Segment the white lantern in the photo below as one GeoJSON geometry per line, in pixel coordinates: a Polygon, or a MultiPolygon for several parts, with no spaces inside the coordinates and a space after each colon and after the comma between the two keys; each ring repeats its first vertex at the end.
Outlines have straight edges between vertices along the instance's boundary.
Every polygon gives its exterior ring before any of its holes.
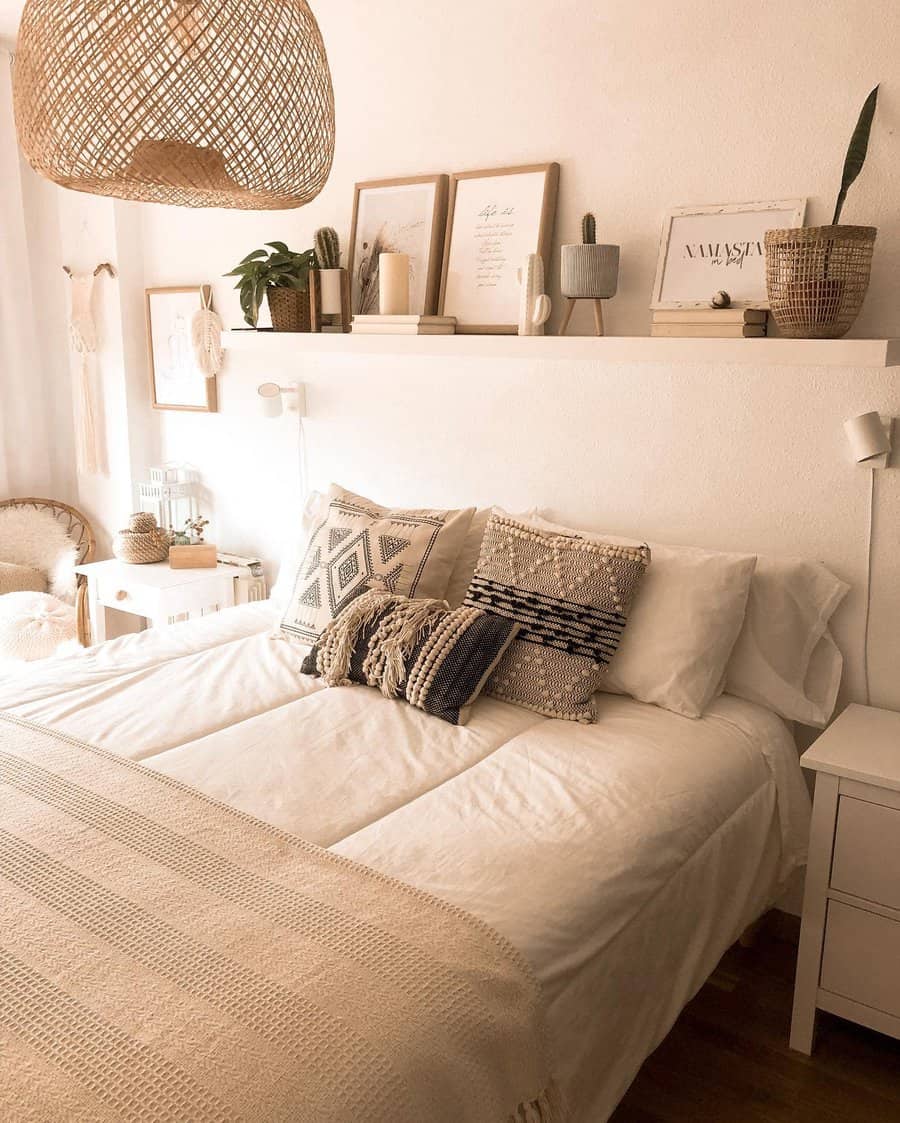
{"type": "Polygon", "coordinates": [[[161,528],[176,531],[183,531],[186,521],[198,516],[199,473],[193,469],[179,464],[167,464],[149,469],[150,481],[138,484],[140,510],[153,514],[161,528]]]}

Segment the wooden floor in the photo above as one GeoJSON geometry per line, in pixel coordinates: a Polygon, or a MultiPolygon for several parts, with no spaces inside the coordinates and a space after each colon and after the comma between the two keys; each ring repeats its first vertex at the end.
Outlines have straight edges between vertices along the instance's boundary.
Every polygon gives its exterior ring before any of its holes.
{"type": "Polygon", "coordinates": [[[665,1041],[647,1061],[610,1123],[875,1123],[900,1123],[900,1042],[823,1013],[819,1015],[817,1045],[811,1059],[790,1050],[787,1043],[796,952],[792,927],[775,924],[761,932],[753,949],[732,948],[714,975],[684,1012],[665,1041]]]}

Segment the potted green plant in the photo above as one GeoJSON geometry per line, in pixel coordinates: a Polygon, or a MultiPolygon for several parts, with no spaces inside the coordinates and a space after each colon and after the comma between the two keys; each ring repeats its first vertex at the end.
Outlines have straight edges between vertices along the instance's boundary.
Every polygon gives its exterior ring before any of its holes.
{"type": "Polygon", "coordinates": [[[240,278],[234,287],[240,291],[240,304],[246,322],[254,329],[257,325],[259,309],[264,297],[268,302],[274,331],[311,331],[309,288],[309,270],[316,265],[315,250],[291,251],[284,242],[277,241],[266,244],[270,251],[259,249],[249,254],[231,271],[225,275],[240,278]]]}
{"type": "Polygon", "coordinates": [[[878,90],[877,85],[865,100],[847,150],[840,187],[831,224],[827,226],[772,230],[765,233],[766,279],[771,312],[781,335],[798,338],[838,338],[846,334],[858,315],[868,287],[873,250],[877,231],[875,227],[843,225],[839,222],[847,191],[859,174],[865,161],[878,90]]]}

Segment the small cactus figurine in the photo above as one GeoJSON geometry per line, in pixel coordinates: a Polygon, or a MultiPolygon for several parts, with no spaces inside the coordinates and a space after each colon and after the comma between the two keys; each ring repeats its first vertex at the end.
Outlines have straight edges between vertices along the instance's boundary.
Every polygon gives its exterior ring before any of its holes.
{"type": "Polygon", "coordinates": [[[551,300],[544,292],[544,273],[543,260],[539,254],[532,253],[527,256],[524,267],[518,270],[518,276],[521,288],[518,331],[519,335],[531,336],[544,334],[544,326],[551,312],[551,300]]]}
{"type": "Polygon", "coordinates": [[[316,230],[314,237],[314,246],[317,263],[320,269],[338,269],[340,262],[340,248],[338,235],[332,227],[323,227],[316,230]]]}
{"type": "Polygon", "coordinates": [[[582,217],[582,244],[587,245],[596,245],[596,223],[594,214],[589,212],[582,217]]]}

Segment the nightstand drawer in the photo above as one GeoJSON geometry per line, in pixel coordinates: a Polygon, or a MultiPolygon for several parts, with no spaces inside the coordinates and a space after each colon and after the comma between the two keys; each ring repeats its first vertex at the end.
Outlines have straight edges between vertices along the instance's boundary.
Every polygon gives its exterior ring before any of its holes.
{"type": "Polygon", "coordinates": [[[900,923],[835,901],[830,901],[828,907],[820,986],[825,990],[900,1018],[900,923]]]}
{"type": "Polygon", "coordinates": [[[831,886],[840,891],[900,910],[900,810],[849,797],[841,796],[839,803],[838,816],[831,875],[831,886]]]}
{"type": "Polygon", "coordinates": [[[156,614],[159,598],[159,590],[151,586],[140,584],[120,575],[101,575],[98,584],[99,603],[107,607],[117,609],[141,616],[152,617],[156,614]]]}

